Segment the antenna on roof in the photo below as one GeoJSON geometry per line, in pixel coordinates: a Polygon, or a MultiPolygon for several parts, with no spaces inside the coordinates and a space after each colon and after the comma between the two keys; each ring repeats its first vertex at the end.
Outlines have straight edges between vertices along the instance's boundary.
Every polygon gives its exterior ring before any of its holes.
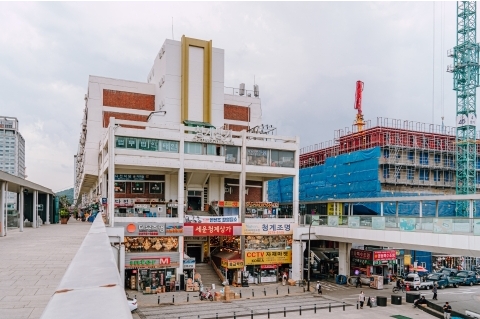
{"type": "Polygon", "coordinates": [[[173,25],[173,16],[172,18],[172,40],[174,40],[174,36],[173,25]]]}

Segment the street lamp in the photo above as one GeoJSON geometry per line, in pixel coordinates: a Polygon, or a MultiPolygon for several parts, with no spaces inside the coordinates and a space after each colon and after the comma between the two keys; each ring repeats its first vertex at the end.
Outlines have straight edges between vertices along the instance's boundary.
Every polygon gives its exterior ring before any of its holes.
{"type": "Polygon", "coordinates": [[[313,219],[314,215],[309,215],[311,216],[311,220],[309,225],[309,229],[308,236],[309,234],[308,241],[308,258],[307,260],[308,262],[307,286],[307,291],[311,292],[310,291],[310,270],[311,260],[310,262],[311,254],[311,227],[314,221],[319,221],[319,219],[313,219]]]}

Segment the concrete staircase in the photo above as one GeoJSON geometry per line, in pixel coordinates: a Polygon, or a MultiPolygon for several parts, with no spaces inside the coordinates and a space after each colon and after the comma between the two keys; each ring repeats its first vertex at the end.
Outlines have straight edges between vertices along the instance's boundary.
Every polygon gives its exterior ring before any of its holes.
{"type": "Polygon", "coordinates": [[[221,286],[222,288],[222,283],[212,266],[206,263],[197,263],[195,267],[195,272],[200,274],[202,282],[205,287],[211,287],[212,284],[215,284],[215,288],[219,290],[221,286]]]}

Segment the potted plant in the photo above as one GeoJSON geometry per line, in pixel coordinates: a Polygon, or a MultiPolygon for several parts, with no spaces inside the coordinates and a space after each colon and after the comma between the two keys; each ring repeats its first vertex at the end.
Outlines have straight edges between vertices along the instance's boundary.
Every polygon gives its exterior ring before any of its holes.
{"type": "Polygon", "coordinates": [[[68,220],[70,216],[70,214],[68,210],[64,208],[62,208],[61,210],[60,208],[59,214],[61,222],[61,224],[67,224],[68,220]]]}

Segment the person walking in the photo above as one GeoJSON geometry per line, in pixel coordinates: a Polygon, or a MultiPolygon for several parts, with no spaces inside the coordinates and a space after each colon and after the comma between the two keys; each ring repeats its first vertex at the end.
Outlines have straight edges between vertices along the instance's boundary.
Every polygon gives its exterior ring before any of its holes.
{"type": "Polygon", "coordinates": [[[323,295],[322,291],[322,287],[320,281],[317,281],[316,288],[316,289],[318,293],[319,294],[323,295]]]}
{"type": "Polygon", "coordinates": [[[356,288],[358,288],[359,284],[361,289],[362,287],[362,286],[361,282],[360,277],[357,277],[356,282],[356,288]]]}
{"type": "Polygon", "coordinates": [[[435,283],[432,289],[433,294],[433,298],[431,299],[435,300],[439,300],[437,298],[437,284],[435,283]]]}
{"type": "Polygon", "coordinates": [[[282,285],[285,286],[287,282],[287,275],[285,271],[283,274],[282,281],[282,285]]]}
{"type": "Polygon", "coordinates": [[[358,300],[360,304],[360,309],[363,309],[363,307],[365,300],[365,296],[362,290],[361,293],[359,295],[358,300]]]}
{"type": "Polygon", "coordinates": [[[452,308],[451,307],[447,301],[443,307],[444,313],[444,318],[446,319],[450,319],[451,317],[452,308]]]}

